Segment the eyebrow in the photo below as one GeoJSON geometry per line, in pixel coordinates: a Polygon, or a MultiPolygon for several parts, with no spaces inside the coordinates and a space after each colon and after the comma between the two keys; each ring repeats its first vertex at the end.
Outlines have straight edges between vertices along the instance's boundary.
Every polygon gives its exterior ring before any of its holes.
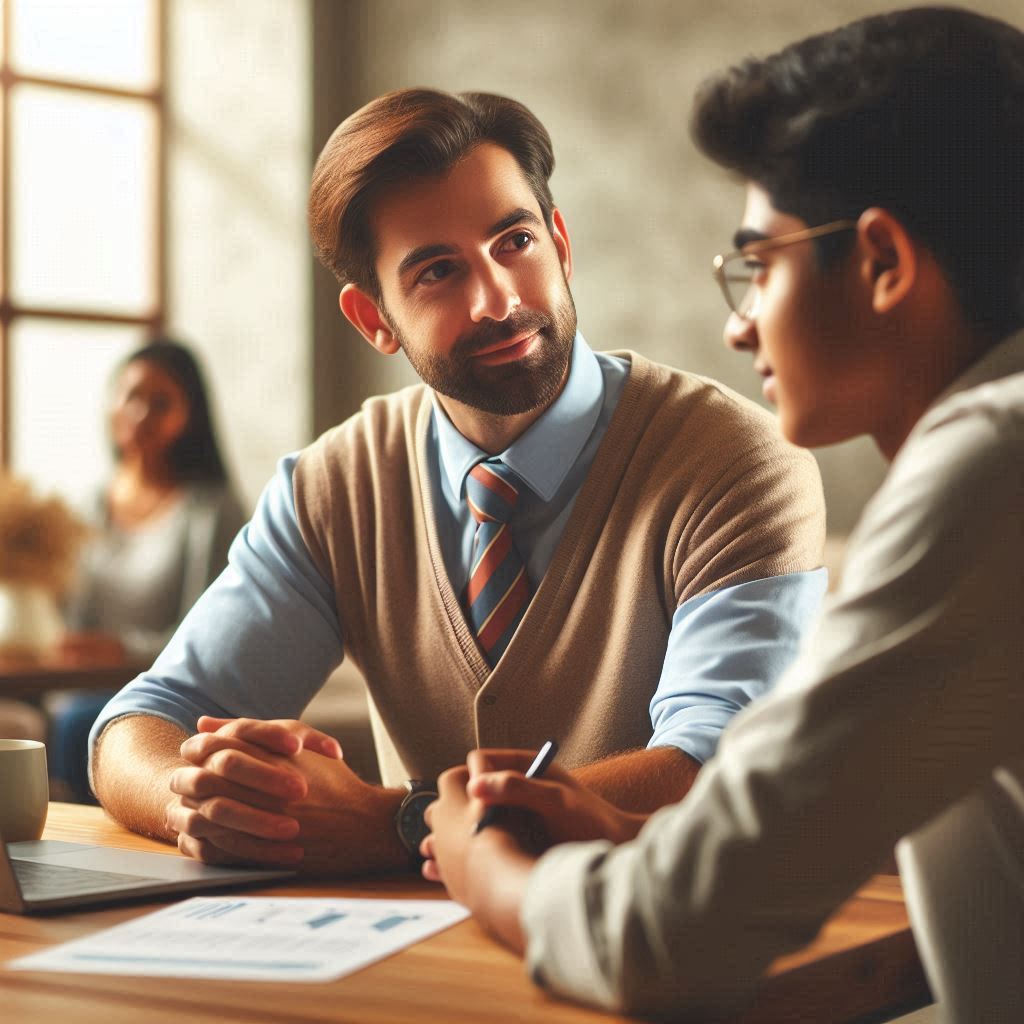
{"type": "Polygon", "coordinates": [[[733,237],[733,245],[736,250],[741,250],[746,246],[754,242],[763,241],[768,240],[770,236],[750,228],[738,230],[733,237]]]}
{"type": "Polygon", "coordinates": [[[517,208],[493,224],[487,232],[488,237],[498,234],[519,223],[525,223],[537,227],[541,226],[541,220],[531,211],[525,208],[517,208]]]}
{"type": "Polygon", "coordinates": [[[398,276],[402,276],[413,267],[437,256],[455,254],[456,250],[454,246],[442,243],[435,243],[418,247],[409,252],[401,261],[398,268],[398,276]]]}
{"type": "MultiPolygon", "coordinates": [[[[401,261],[398,268],[398,275],[402,276],[415,266],[439,256],[454,255],[458,252],[456,247],[448,243],[432,243],[412,249],[401,261]]],[[[542,224],[540,218],[527,208],[517,208],[501,218],[486,230],[486,237],[491,237],[504,231],[517,224],[523,223],[538,227],[542,224]]]]}

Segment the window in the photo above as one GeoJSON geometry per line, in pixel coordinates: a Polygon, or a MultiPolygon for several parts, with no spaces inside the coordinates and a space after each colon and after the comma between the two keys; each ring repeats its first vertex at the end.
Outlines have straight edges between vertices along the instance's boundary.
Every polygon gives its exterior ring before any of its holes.
{"type": "Polygon", "coordinates": [[[162,77],[163,0],[3,0],[0,27],[0,464],[44,487],[77,494],[97,481],[106,448],[104,413],[107,381],[116,361],[163,325],[165,309],[163,250],[164,99],[162,77]]]}

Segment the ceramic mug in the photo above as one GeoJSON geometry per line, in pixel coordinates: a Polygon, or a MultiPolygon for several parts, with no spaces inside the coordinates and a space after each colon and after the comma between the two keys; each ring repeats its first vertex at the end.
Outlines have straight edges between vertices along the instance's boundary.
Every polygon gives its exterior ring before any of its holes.
{"type": "Polygon", "coordinates": [[[44,744],[33,740],[13,739],[0,739],[0,837],[7,843],[40,839],[46,820],[49,798],[46,753],[44,744]]]}

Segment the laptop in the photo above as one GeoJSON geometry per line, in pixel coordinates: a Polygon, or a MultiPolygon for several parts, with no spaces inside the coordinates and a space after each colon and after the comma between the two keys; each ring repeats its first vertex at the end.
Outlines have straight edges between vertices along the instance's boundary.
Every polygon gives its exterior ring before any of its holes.
{"type": "Polygon", "coordinates": [[[23,914],[128,901],[158,895],[185,893],[252,884],[295,876],[295,871],[282,869],[259,869],[210,866],[187,857],[52,840],[41,840],[4,844],[0,835],[0,911],[23,914]]]}

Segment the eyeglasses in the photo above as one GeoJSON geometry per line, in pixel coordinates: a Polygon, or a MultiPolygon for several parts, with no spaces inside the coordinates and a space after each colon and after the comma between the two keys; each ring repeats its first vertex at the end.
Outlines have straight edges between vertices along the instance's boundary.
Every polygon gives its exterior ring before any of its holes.
{"type": "Polygon", "coordinates": [[[760,303],[760,288],[754,279],[763,266],[755,257],[757,253],[838,232],[855,228],[857,221],[845,219],[774,237],[752,241],[740,250],[714,256],[712,272],[730,309],[743,319],[749,321],[756,318],[760,303]]]}

